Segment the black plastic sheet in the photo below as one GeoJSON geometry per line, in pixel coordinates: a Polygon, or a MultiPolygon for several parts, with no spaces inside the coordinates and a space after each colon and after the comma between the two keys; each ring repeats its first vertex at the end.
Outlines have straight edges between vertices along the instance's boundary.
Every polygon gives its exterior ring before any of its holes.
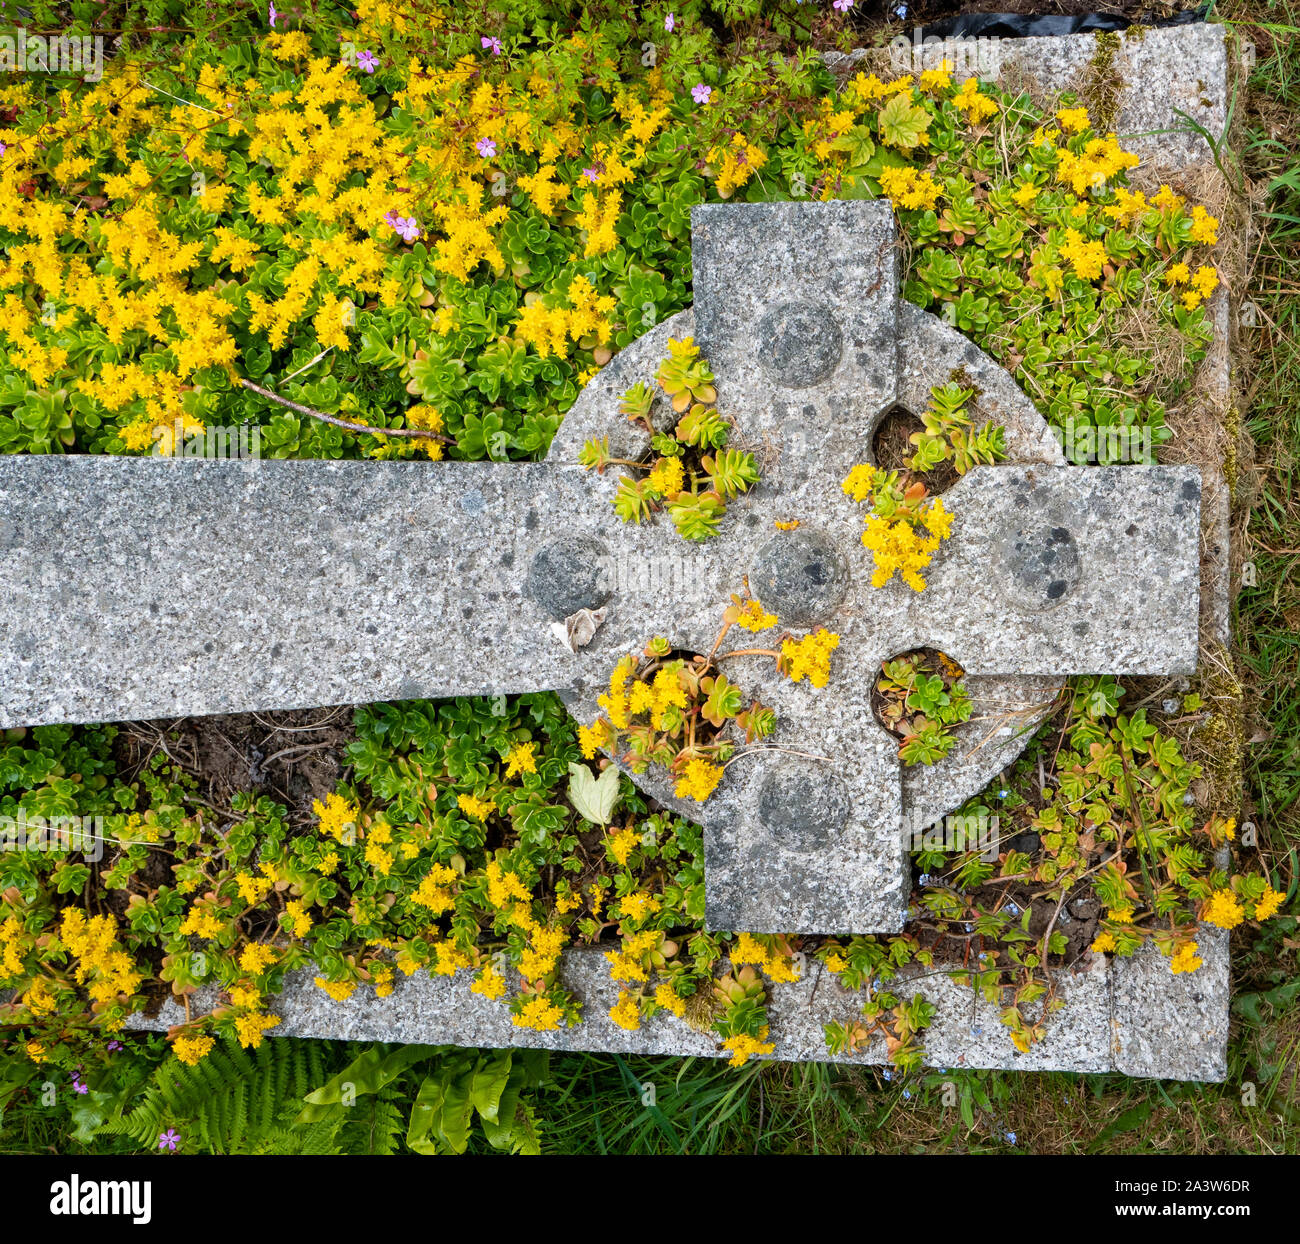
{"type": "Polygon", "coordinates": [[[1028,15],[1005,13],[976,13],[962,14],[923,26],[923,36],[976,38],[981,37],[1014,38],[1036,36],[1056,36],[1079,33],[1125,30],[1135,24],[1150,26],[1173,26],[1205,21],[1212,5],[1207,3],[1196,9],[1186,10],[1165,18],[1135,22],[1123,16],[1094,13],[1078,15],[1028,15]]]}

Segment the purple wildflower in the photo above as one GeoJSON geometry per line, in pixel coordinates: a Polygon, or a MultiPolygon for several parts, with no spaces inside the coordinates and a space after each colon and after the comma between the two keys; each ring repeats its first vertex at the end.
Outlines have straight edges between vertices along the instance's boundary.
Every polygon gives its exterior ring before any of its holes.
{"type": "Polygon", "coordinates": [[[486,36],[481,36],[481,47],[486,50],[490,50],[494,56],[499,56],[502,52],[502,46],[499,38],[486,36]]]}
{"type": "Polygon", "coordinates": [[[379,62],[377,56],[369,50],[363,50],[357,53],[356,60],[357,66],[369,74],[373,74],[379,62]]]}
{"type": "Polygon", "coordinates": [[[421,233],[415,218],[404,218],[397,217],[394,227],[408,244],[419,238],[421,233]]]}
{"type": "Polygon", "coordinates": [[[599,181],[601,173],[598,167],[587,167],[582,170],[582,177],[591,182],[595,183],[599,181]]]}
{"type": "Polygon", "coordinates": [[[268,14],[270,27],[275,28],[276,24],[276,20],[279,15],[275,7],[273,2],[269,4],[269,10],[268,14]]]}
{"type": "Polygon", "coordinates": [[[482,137],[475,143],[475,148],[479,155],[486,159],[494,158],[497,153],[497,149],[495,141],[488,137],[482,137]]]}
{"type": "Polygon", "coordinates": [[[671,33],[675,27],[675,17],[673,13],[669,11],[664,20],[664,30],[671,33]]]}
{"type": "Polygon", "coordinates": [[[837,11],[846,12],[854,6],[855,0],[833,0],[833,6],[837,11]]]}
{"type": "Polygon", "coordinates": [[[710,100],[712,92],[712,88],[706,84],[700,83],[692,88],[691,93],[695,103],[700,105],[707,104],[710,100]]]}
{"type": "Polygon", "coordinates": [[[159,1135],[158,1146],[159,1149],[166,1149],[170,1152],[175,1152],[181,1138],[179,1133],[174,1128],[170,1128],[159,1135]]]}

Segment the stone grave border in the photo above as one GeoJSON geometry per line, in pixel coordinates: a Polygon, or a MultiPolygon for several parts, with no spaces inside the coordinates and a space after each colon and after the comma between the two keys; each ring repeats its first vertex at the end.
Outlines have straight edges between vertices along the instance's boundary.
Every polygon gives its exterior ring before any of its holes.
{"type": "MultiPolygon", "coordinates": [[[[1066,1005],[1048,1021],[1046,1037],[1024,1054],[1015,1049],[995,1007],[942,972],[907,971],[891,988],[902,994],[920,992],[937,1007],[933,1025],[922,1035],[928,1066],[1123,1073],[1131,1076],[1213,1081],[1225,1078],[1230,984],[1228,935],[1205,926],[1197,937],[1204,966],[1191,975],[1173,976],[1165,958],[1149,944],[1128,961],[1091,955],[1084,969],[1060,978],[1058,992],[1066,1005]]],[[[1175,181],[1216,176],[1210,147],[1194,133],[1153,133],[1180,125],[1179,110],[1215,135],[1224,134],[1233,75],[1223,26],[1199,24],[1099,36],[1091,34],[1004,41],[1000,79],[1045,98],[1075,89],[1144,161],[1137,173],[1175,181]]],[[[542,1033],[514,1026],[503,1001],[471,994],[469,977],[400,976],[388,999],[360,989],[347,1002],[335,1002],[313,984],[309,969],[291,974],[273,1005],[281,1036],[710,1057],[726,1056],[716,1035],[662,1012],[628,1033],[606,1015],[620,992],[598,947],[564,952],[563,982],[583,1004],[583,1021],[574,1028],[542,1033]]],[[[1229,291],[1243,289],[1245,221],[1221,219],[1218,257],[1224,284],[1210,302],[1216,336],[1184,406],[1169,422],[1176,432],[1165,459],[1202,467],[1201,675],[1208,655],[1216,667],[1231,670],[1229,600],[1235,578],[1231,538],[1232,498],[1249,446],[1237,428],[1229,291]]],[[[875,1037],[855,1055],[833,1058],[826,1052],[823,1024],[856,1016],[860,1000],[813,960],[800,982],[767,986],[774,1060],[886,1064],[884,1039],[875,1037]]],[[[827,56],[828,67],[840,78],[863,68],[889,71],[888,51],[863,50],[827,56]]],[[[156,1016],[135,1019],[139,1028],[158,1031],[186,1021],[183,1008],[170,998],[156,1016]]],[[[1240,719],[1240,694],[1230,673],[1220,709],[1240,719]]],[[[216,996],[203,989],[192,1000],[204,1011],[216,996]]],[[[1229,795],[1241,777],[1236,769],[1226,777],[1229,795]]],[[[1218,802],[1228,807],[1221,783],[1215,783],[1218,802]]]]}

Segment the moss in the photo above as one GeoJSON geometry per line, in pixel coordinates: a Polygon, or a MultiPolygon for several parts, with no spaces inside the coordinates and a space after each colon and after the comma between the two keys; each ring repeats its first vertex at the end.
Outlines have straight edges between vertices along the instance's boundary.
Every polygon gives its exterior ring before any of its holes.
{"type": "Polygon", "coordinates": [[[1094,128],[1098,133],[1105,133],[1113,128],[1124,83],[1115,67],[1115,58],[1121,44],[1118,32],[1109,31],[1096,34],[1094,55],[1084,70],[1077,92],[1087,108],[1094,128]]]}
{"type": "Polygon", "coordinates": [[[1222,468],[1230,495],[1235,497],[1239,479],[1240,464],[1239,459],[1239,446],[1242,429],[1240,411],[1236,403],[1232,401],[1224,412],[1222,419],[1222,426],[1225,434],[1222,461],[1222,468]]]}
{"type": "Polygon", "coordinates": [[[1211,643],[1203,655],[1200,674],[1195,681],[1195,688],[1211,712],[1193,729],[1188,740],[1187,754],[1201,765],[1210,787],[1205,811],[1234,816],[1242,805],[1244,786],[1243,772],[1245,715],[1243,687],[1233,671],[1231,655],[1222,645],[1211,643]]]}

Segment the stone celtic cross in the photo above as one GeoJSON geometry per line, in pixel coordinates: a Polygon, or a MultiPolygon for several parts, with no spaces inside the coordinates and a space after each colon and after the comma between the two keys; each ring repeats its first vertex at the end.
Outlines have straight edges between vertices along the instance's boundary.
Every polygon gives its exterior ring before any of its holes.
{"type": "Polygon", "coordinates": [[[731,594],[748,585],[792,630],[823,626],[841,635],[827,688],[788,683],[765,658],[735,657],[729,677],[778,712],[772,746],[743,751],[707,805],[674,800],[671,782],[654,770],[637,782],[705,826],[708,921],[712,928],[831,933],[899,930],[908,891],[901,828],[908,810],[930,819],[957,806],[1017,754],[1062,675],[1184,673],[1196,667],[1200,472],[1183,467],[1068,468],[1040,415],[1001,369],[956,331],[899,299],[893,214],[886,202],[702,206],[693,215],[694,306],[632,343],[583,390],[543,464],[260,461],[15,457],[0,461],[0,572],[9,591],[0,641],[0,726],[299,708],[384,700],[558,690],[585,723],[616,659],[662,634],[680,649],[708,653],[731,594]],[[609,506],[617,480],[577,466],[582,441],[606,435],[616,457],[639,457],[649,438],[617,412],[617,394],[653,374],[670,338],[695,337],[718,375],[719,408],[762,462],[763,482],[731,505],[719,538],[691,546],[665,520],[625,527],[609,506]],[[860,543],[862,511],[841,494],[840,480],[869,456],[873,429],[891,408],[924,409],[929,389],[958,374],[977,389],[973,412],[1007,428],[1008,463],[972,469],[944,497],[956,520],[917,594],[897,581],[873,590],[870,554],[860,543]],[[905,786],[894,742],[874,719],[869,698],[882,659],[922,645],[944,650],[970,674],[981,725],[967,727],[969,746],[905,786]],[[583,607],[607,610],[590,644],[570,652],[553,626],[583,607]]]}

